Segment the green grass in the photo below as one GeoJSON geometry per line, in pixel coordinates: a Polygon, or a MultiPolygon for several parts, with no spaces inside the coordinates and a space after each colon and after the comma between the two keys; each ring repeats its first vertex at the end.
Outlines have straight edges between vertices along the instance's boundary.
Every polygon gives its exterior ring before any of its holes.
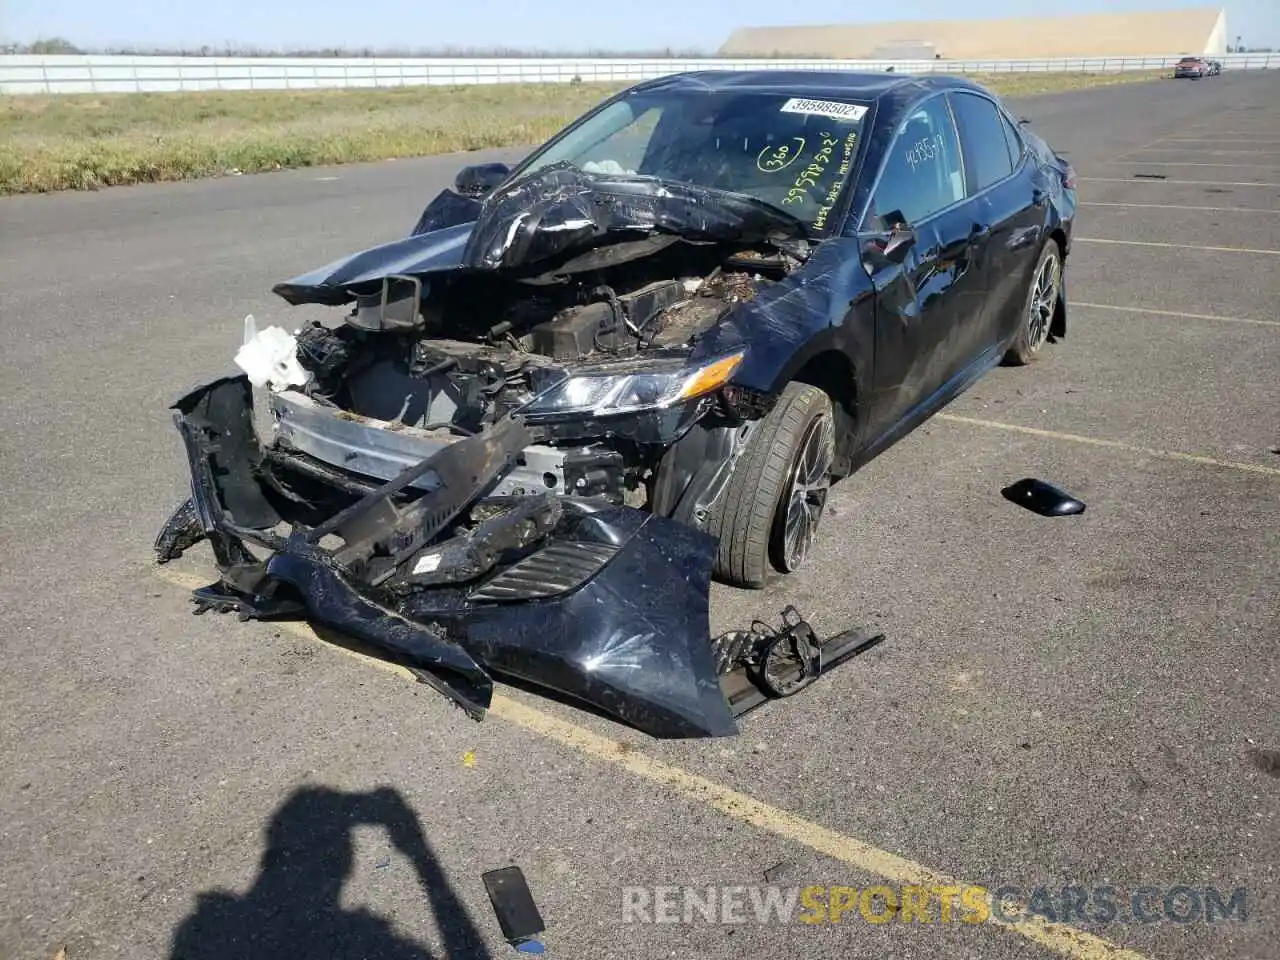
{"type": "MultiPolygon", "coordinates": [[[[625,84],[587,83],[394,88],[311,91],[244,91],[93,95],[0,95],[0,194],[43,192],[217,176],[236,170],[246,173],[530,144],[541,141],[625,84]]],[[[975,78],[1002,95],[1021,95],[1154,79],[1160,72],[1135,74],[1002,74],[975,78]]]]}

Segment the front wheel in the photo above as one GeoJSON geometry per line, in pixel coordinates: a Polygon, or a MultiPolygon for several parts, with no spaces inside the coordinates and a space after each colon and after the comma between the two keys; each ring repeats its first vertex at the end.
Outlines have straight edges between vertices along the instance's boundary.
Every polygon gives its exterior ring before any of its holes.
{"type": "Polygon", "coordinates": [[[765,585],[771,568],[787,574],[800,568],[814,543],[829,492],[835,451],[834,410],[829,396],[817,387],[793,382],[786,386],[776,406],[746,440],[747,445],[708,521],[707,531],[719,539],[714,572],[719,580],[739,587],[758,588],[765,585]]]}
{"type": "Polygon", "coordinates": [[[1056,241],[1049,239],[1043,248],[1036,264],[1028,290],[1022,319],[1013,343],[1004,358],[1005,363],[1011,365],[1024,365],[1032,361],[1048,338],[1060,296],[1063,264],[1061,253],[1056,241]]]}

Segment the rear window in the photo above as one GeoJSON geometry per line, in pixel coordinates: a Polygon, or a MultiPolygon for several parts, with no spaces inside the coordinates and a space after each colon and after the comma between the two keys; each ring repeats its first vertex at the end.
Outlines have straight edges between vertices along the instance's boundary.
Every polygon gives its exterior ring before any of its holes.
{"type": "Polygon", "coordinates": [[[699,92],[643,91],[617,101],[529,159],[523,174],[566,160],[585,172],[657,177],[746,194],[794,215],[819,235],[830,230],[834,210],[851,175],[870,104],[840,97],[810,98],[733,91],[699,92]]]}
{"type": "Polygon", "coordinates": [[[1001,116],[992,102],[975,94],[961,92],[951,95],[964,153],[964,161],[973,191],[979,191],[1011,175],[1014,165],[1001,116]]]}

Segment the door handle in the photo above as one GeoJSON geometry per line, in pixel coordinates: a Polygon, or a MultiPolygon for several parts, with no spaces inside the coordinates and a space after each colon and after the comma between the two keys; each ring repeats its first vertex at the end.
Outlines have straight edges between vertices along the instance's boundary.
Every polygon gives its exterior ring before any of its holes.
{"type": "Polygon", "coordinates": [[[1045,201],[1046,193],[1042,188],[1037,187],[1032,190],[1032,200],[1034,206],[1042,206],[1045,201]]]}

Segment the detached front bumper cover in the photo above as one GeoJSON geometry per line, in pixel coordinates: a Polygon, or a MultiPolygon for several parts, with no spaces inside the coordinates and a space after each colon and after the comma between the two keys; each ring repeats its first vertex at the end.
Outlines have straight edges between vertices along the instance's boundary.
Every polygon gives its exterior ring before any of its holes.
{"type": "Polygon", "coordinates": [[[708,610],[714,538],[678,522],[625,507],[572,498],[487,496],[488,492],[534,437],[521,421],[509,417],[483,433],[451,444],[381,486],[281,449],[260,447],[253,429],[252,391],[246,378],[233,376],[197,389],[173,405],[191,469],[192,493],[156,537],[157,558],[164,563],[204,539],[210,541],[221,579],[193,593],[197,610],[236,611],[244,618],[302,617],[366,644],[412,667],[418,676],[479,720],[491,703],[494,674],[567,697],[661,738],[736,735],[736,718],[771,698],[793,694],[839,662],[882,639],[848,632],[821,644],[797,614],[789,614],[780,632],[758,627],[710,640],[708,610]]]}

